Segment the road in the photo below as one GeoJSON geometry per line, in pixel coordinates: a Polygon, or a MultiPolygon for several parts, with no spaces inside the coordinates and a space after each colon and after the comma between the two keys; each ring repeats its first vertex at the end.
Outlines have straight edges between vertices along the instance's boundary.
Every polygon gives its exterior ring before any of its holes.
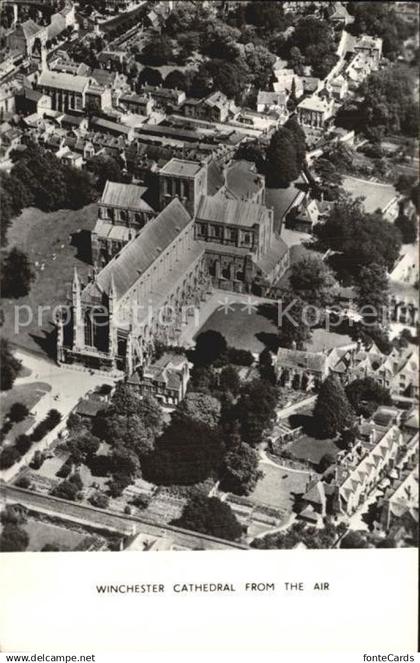
{"type": "Polygon", "coordinates": [[[35,511],[51,515],[99,529],[104,528],[108,530],[130,536],[144,534],[158,538],[172,539],[174,545],[191,549],[204,549],[208,550],[225,549],[247,549],[248,546],[201,534],[197,534],[171,525],[159,525],[149,520],[131,516],[119,515],[89,506],[67,501],[62,499],[37,493],[0,482],[0,493],[2,503],[19,503],[35,511]]]}

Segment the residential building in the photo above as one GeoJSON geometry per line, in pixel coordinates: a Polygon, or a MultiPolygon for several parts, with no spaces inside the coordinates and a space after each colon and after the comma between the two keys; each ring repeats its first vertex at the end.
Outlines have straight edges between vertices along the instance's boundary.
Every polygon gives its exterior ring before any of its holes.
{"type": "Polygon", "coordinates": [[[190,372],[188,359],[184,355],[171,352],[165,352],[161,357],[144,367],[139,369],[128,378],[128,384],[131,386],[143,396],[152,396],[158,400],[162,405],[171,406],[176,406],[182,401],[186,394],[188,382],[189,382],[190,372]]]}
{"type": "Polygon", "coordinates": [[[328,121],[332,118],[334,111],[334,101],[326,96],[322,97],[315,95],[304,99],[298,104],[297,111],[299,122],[304,126],[315,128],[325,128],[328,121]]]}

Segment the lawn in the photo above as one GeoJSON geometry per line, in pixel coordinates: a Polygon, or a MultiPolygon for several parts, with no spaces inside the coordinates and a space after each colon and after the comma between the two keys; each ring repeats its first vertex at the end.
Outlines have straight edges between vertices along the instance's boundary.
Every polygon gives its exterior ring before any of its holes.
{"type": "Polygon", "coordinates": [[[256,503],[279,509],[288,512],[292,511],[295,500],[295,496],[303,494],[306,490],[309,477],[308,472],[298,471],[277,467],[269,463],[262,462],[259,467],[264,473],[264,477],[258,481],[256,488],[250,495],[248,499],[256,503]]]}
{"type": "Polygon", "coordinates": [[[27,550],[35,552],[40,551],[47,544],[52,544],[57,546],[60,550],[65,549],[74,550],[78,548],[87,535],[85,533],[81,533],[62,527],[48,523],[31,519],[28,520],[24,527],[30,538],[27,550]]]}
{"type": "Polygon", "coordinates": [[[313,330],[311,341],[306,346],[308,351],[313,352],[320,352],[352,343],[352,340],[350,336],[333,332],[318,328],[313,330]]]}
{"type": "Polygon", "coordinates": [[[32,262],[36,277],[32,285],[29,295],[17,300],[3,300],[4,322],[2,328],[2,335],[18,346],[35,351],[52,352],[55,344],[53,334],[52,314],[55,306],[65,303],[70,291],[74,267],[77,266],[81,279],[86,281],[90,268],[90,232],[96,223],[97,205],[93,204],[79,210],[61,210],[47,214],[35,208],[26,208],[19,217],[15,218],[8,232],[8,247],[16,246],[27,254],[32,262]],[[43,312],[40,307],[47,307],[43,312]]]}
{"type": "Polygon", "coordinates": [[[33,382],[15,386],[10,390],[0,393],[0,413],[3,418],[7,414],[12,404],[18,402],[22,402],[30,411],[32,409],[45,393],[51,391],[51,386],[44,382],[33,382]]]}
{"type": "Polygon", "coordinates": [[[214,330],[220,332],[226,339],[228,345],[241,349],[245,349],[255,353],[259,353],[266,347],[270,347],[274,345],[278,335],[278,328],[274,321],[276,316],[276,309],[274,305],[272,308],[273,316],[267,315],[261,312],[268,313],[266,306],[260,307],[256,310],[251,311],[247,310],[245,304],[231,304],[228,311],[218,309],[209,317],[203,326],[199,329],[198,334],[208,330],[214,330]]]}
{"type": "Polygon", "coordinates": [[[287,448],[297,460],[307,461],[315,465],[317,465],[325,454],[331,454],[335,457],[339,450],[333,440],[329,439],[317,439],[308,435],[304,435],[292,442],[287,448]]]}

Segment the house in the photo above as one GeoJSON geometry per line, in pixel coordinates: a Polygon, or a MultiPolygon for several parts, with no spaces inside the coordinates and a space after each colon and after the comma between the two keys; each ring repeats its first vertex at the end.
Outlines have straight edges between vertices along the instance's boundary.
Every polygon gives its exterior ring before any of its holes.
{"type": "Polygon", "coordinates": [[[161,357],[145,367],[128,378],[128,384],[143,396],[152,396],[162,403],[163,405],[174,406],[178,405],[185,397],[190,376],[190,372],[188,359],[184,355],[171,352],[165,352],[161,357]]]}
{"type": "Polygon", "coordinates": [[[302,203],[293,207],[287,215],[285,225],[285,227],[301,232],[312,233],[314,225],[321,221],[324,215],[323,214],[321,204],[316,199],[311,199],[302,203]]]}
{"type": "Polygon", "coordinates": [[[63,164],[76,168],[82,168],[84,160],[82,156],[76,152],[72,152],[69,148],[64,148],[63,152],[59,157],[63,164]]]}
{"type": "Polygon", "coordinates": [[[326,96],[322,97],[315,95],[304,99],[297,105],[297,111],[299,122],[304,126],[312,128],[324,128],[329,120],[332,118],[334,111],[334,101],[326,96]]]}
{"type": "Polygon", "coordinates": [[[285,348],[279,347],[275,363],[275,369],[278,382],[283,386],[294,386],[295,388],[309,390],[322,382],[327,377],[329,370],[328,357],[323,353],[318,353],[285,348]]]}
{"type": "Polygon", "coordinates": [[[157,103],[155,104],[165,108],[168,106],[176,107],[185,102],[186,96],[184,91],[175,89],[162,87],[145,85],[141,90],[142,94],[147,94],[157,103]]]}
{"type": "Polygon", "coordinates": [[[263,91],[259,91],[257,98],[257,113],[263,113],[267,112],[271,110],[278,110],[283,113],[287,108],[287,102],[288,96],[286,91],[277,92],[263,91]]]}
{"type": "Polygon", "coordinates": [[[347,96],[349,87],[348,82],[344,76],[341,74],[335,78],[329,83],[329,87],[332,95],[335,100],[341,101],[347,96]]]}
{"type": "Polygon", "coordinates": [[[155,101],[150,94],[143,94],[139,95],[132,93],[124,93],[119,96],[118,101],[119,105],[121,105],[129,112],[143,116],[149,117],[152,113],[155,103],[155,101]]]}
{"type": "Polygon", "coordinates": [[[369,35],[362,35],[354,44],[353,49],[356,54],[363,54],[370,62],[371,70],[377,70],[382,56],[382,39],[378,37],[374,37],[369,35]]]}
{"type": "Polygon", "coordinates": [[[211,122],[225,122],[228,118],[232,103],[222,92],[217,91],[212,93],[207,97],[203,99],[187,99],[182,106],[182,112],[187,117],[191,117],[195,119],[200,119],[211,122]]]}
{"type": "Polygon", "coordinates": [[[295,95],[298,99],[303,95],[304,91],[303,81],[302,78],[296,75],[293,69],[281,68],[273,68],[274,77],[277,79],[273,84],[273,89],[276,93],[283,92],[289,95],[295,88],[295,95]]]}

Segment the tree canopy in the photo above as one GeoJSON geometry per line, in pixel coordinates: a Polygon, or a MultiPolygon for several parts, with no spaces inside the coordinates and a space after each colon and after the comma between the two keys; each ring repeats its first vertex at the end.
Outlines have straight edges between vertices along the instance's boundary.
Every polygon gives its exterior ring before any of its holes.
{"type": "Polygon", "coordinates": [[[35,277],[35,274],[27,255],[16,247],[13,247],[3,258],[1,266],[1,272],[2,294],[4,297],[19,298],[29,293],[31,284],[35,277]]]}
{"type": "Polygon", "coordinates": [[[0,338],[0,363],[1,367],[0,376],[0,388],[2,391],[11,389],[16,378],[21,368],[21,362],[15,358],[10,349],[8,341],[4,338],[0,338]]]}
{"type": "Polygon", "coordinates": [[[180,527],[223,539],[234,541],[240,539],[242,535],[242,528],[229,505],[215,497],[198,496],[193,497],[186,505],[180,518],[171,523],[180,527]]]}
{"type": "Polygon", "coordinates": [[[332,302],[337,292],[337,283],[333,273],[318,254],[304,256],[299,260],[291,265],[289,276],[289,282],[292,289],[293,293],[309,304],[319,307],[324,307],[332,302]]]}
{"type": "Polygon", "coordinates": [[[354,413],[341,383],[335,376],[330,375],[322,383],[318,394],[314,409],[313,414],[319,433],[326,437],[334,437],[343,430],[351,426],[354,420],[354,413]]]}
{"type": "Polygon", "coordinates": [[[242,442],[228,451],[224,459],[221,477],[220,486],[221,490],[234,493],[240,495],[248,495],[253,491],[258,481],[264,475],[258,467],[259,460],[257,452],[247,444],[242,442]]]}

